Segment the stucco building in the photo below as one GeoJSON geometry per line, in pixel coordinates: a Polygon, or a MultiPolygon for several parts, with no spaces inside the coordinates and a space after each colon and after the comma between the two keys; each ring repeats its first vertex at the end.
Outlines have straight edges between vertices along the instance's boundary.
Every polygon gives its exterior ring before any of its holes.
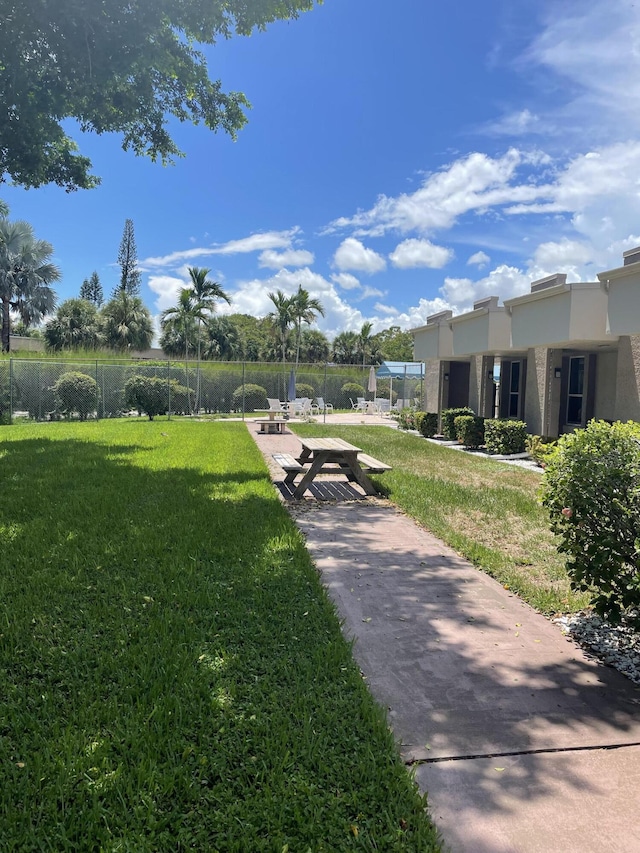
{"type": "Polygon", "coordinates": [[[624,253],[622,267],[597,274],[598,281],[569,283],[563,273],[532,282],[530,293],[499,303],[498,295],[476,301],[473,311],[455,317],[448,311],[428,317],[426,325],[411,330],[414,338],[414,358],[425,362],[425,410],[440,412],[444,409],[467,405],[484,417],[512,417],[524,420],[530,433],[554,437],[585,425],[590,418],[640,421],[640,247],[624,253]]]}

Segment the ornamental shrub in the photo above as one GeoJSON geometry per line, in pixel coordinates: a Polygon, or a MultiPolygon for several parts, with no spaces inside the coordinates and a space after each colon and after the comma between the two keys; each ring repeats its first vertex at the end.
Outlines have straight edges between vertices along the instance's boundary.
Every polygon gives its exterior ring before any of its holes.
{"type": "Polygon", "coordinates": [[[57,409],[69,417],[74,411],[78,413],[80,420],[86,420],[88,415],[96,410],[98,398],[98,386],[94,378],[81,372],[70,371],[62,374],[53,387],[57,409]]]}
{"type": "Polygon", "coordinates": [[[260,385],[248,383],[235,389],[233,393],[233,409],[236,411],[243,411],[243,392],[244,394],[244,412],[252,412],[258,409],[268,409],[267,393],[266,389],[260,385]]]}
{"type": "Polygon", "coordinates": [[[431,412],[422,412],[423,417],[420,422],[419,429],[421,433],[424,437],[431,438],[437,433],[438,423],[438,417],[437,413],[431,412]]]}
{"type": "Polygon", "coordinates": [[[308,398],[313,401],[315,398],[315,390],[313,386],[309,384],[303,383],[297,383],[295,387],[296,387],[296,398],[308,398]]]}
{"type": "Polygon", "coordinates": [[[410,408],[403,408],[399,414],[398,425],[400,429],[416,429],[416,413],[414,409],[410,408]]]}
{"type": "Polygon", "coordinates": [[[414,416],[414,424],[417,431],[422,433],[422,423],[424,419],[425,413],[421,411],[415,411],[414,416]]]}
{"type": "Polygon", "coordinates": [[[640,424],[630,422],[609,424],[603,421],[591,421],[586,428],[560,437],[556,450],[548,460],[543,483],[543,504],[549,512],[552,531],[560,536],[559,552],[567,554],[567,568],[573,589],[590,593],[593,606],[599,614],[614,623],[619,622],[623,612],[640,609],[640,424]]]}
{"type": "Polygon", "coordinates": [[[169,406],[169,392],[167,380],[156,377],[140,375],[134,375],[126,381],[124,390],[127,404],[132,407],[137,409],[140,414],[144,413],[148,415],[149,420],[153,420],[154,416],[166,413],[169,406]]]}
{"type": "Polygon", "coordinates": [[[558,444],[556,439],[537,435],[529,435],[526,441],[526,450],[534,461],[540,466],[544,467],[558,444]]]}
{"type": "Polygon", "coordinates": [[[476,449],[484,444],[484,430],[485,418],[473,415],[460,415],[454,419],[457,440],[464,446],[469,448],[476,449]]]}
{"type": "Polygon", "coordinates": [[[526,423],[516,420],[486,419],[485,424],[485,443],[486,449],[490,454],[511,455],[509,454],[525,453],[527,440],[526,423]]]}
{"type": "Polygon", "coordinates": [[[471,408],[467,407],[460,407],[458,408],[446,409],[442,411],[442,427],[443,435],[449,440],[453,441],[457,440],[455,429],[455,418],[462,415],[473,415],[475,414],[471,408]]]}
{"type": "Polygon", "coordinates": [[[347,409],[351,408],[351,398],[355,402],[358,397],[365,397],[365,387],[355,382],[348,382],[343,384],[340,390],[341,399],[338,407],[347,409]]]}

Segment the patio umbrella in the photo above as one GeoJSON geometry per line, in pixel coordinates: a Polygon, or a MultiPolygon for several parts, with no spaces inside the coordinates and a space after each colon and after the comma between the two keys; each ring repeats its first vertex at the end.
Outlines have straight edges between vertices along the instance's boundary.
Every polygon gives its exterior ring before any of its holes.
{"type": "Polygon", "coordinates": [[[288,401],[290,402],[296,399],[296,378],[294,369],[292,367],[290,374],[288,386],[288,401]]]}
{"type": "Polygon", "coordinates": [[[375,400],[375,396],[377,388],[377,381],[375,367],[371,366],[369,374],[368,387],[368,391],[373,393],[374,398],[375,400]]]}

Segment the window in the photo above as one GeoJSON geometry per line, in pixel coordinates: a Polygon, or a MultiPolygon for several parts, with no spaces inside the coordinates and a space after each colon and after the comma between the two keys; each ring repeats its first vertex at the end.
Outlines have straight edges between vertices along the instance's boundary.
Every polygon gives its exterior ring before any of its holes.
{"type": "Polygon", "coordinates": [[[567,409],[567,423],[575,425],[583,425],[584,384],[585,374],[585,357],[570,357],[568,392],[567,409]]]}
{"type": "Polygon", "coordinates": [[[509,399],[508,416],[518,418],[520,409],[519,405],[521,385],[521,361],[513,361],[510,366],[509,393],[509,399]]]}

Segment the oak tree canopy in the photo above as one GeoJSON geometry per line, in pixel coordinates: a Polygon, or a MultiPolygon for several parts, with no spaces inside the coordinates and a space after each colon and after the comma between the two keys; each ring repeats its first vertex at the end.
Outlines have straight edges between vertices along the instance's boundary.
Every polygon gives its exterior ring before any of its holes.
{"type": "Polygon", "coordinates": [[[219,39],[263,29],[274,20],[294,18],[323,0],[0,0],[0,182],[8,180],[29,188],[53,182],[69,190],[94,187],[100,179],[91,173],[91,163],[68,134],[67,119],[75,119],[83,131],[121,133],[123,148],[165,163],[181,154],[166,127],[170,117],[224,131],[233,138],[246,122],[245,110],[250,104],[243,93],[223,91],[221,81],[211,79],[200,45],[214,45],[219,39]]]}

